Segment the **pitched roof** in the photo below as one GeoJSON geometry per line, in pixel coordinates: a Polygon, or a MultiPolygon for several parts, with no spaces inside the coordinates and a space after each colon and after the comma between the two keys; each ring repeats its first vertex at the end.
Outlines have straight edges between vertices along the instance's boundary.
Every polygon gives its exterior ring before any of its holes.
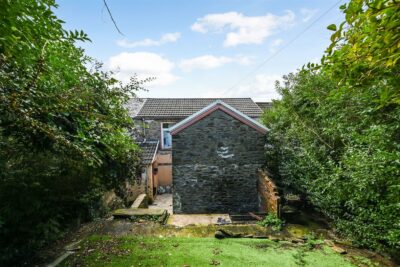
{"type": "Polygon", "coordinates": [[[155,157],[156,152],[157,152],[159,141],[148,140],[139,144],[142,150],[140,156],[142,165],[148,165],[152,163],[155,157]]]}
{"type": "Polygon", "coordinates": [[[265,109],[270,109],[272,106],[272,102],[256,102],[256,103],[260,108],[260,109],[264,110],[265,109]]]}
{"type": "Polygon", "coordinates": [[[154,119],[182,119],[187,117],[216,101],[220,100],[233,107],[248,116],[254,118],[261,117],[262,111],[251,98],[148,98],[143,105],[135,117],[135,118],[154,119]]]}
{"type": "Polygon", "coordinates": [[[135,117],[137,114],[141,109],[146,101],[146,98],[131,98],[124,106],[128,109],[128,113],[130,117],[135,117]]]}
{"type": "Polygon", "coordinates": [[[205,117],[211,113],[217,110],[221,110],[231,116],[245,124],[264,134],[269,130],[265,126],[253,119],[231,106],[220,100],[217,100],[195,113],[178,123],[173,126],[169,129],[172,135],[174,135],[193,124],[205,117]]]}

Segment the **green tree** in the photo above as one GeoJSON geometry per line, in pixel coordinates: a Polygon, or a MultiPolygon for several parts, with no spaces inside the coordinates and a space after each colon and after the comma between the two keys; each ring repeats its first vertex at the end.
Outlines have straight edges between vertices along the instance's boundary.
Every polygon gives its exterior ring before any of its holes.
{"type": "Polygon", "coordinates": [[[24,260],[32,256],[33,251],[58,237],[65,227],[79,219],[84,220],[99,215],[99,200],[104,190],[111,188],[119,188],[124,181],[134,179],[138,168],[138,148],[127,131],[133,125],[123,105],[137,90],[142,88],[143,81],[138,81],[134,76],[128,85],[122,85],[112,78],[110,73],[101,71],[101,65],[85,55],[83,50],[76,46],[76,41],[89,41],[88,37],[83,32],[63,30],[63,22],[55,16],[52,9],[58,8],[54,0],[8,0],[0,2],[0,178],[0,263],[10,263],[17,259],[24,260]]]}
{"type": "Polygon", "coordinates": [[[400,92],[399,88],[400,78],[399,72],[400,46],[400,5],[398,1],[388,0],[353,0],[341,6],[343,12],[346,20],[337,27],[336,25],[331,25],[327,28],[335,31],[330,38],[332,42],[322,60],[322,65],[324,69],[333,78],[339,80],[342,87],[345,86],[350,90],[362,90],[366,87],[375,86],[379,96],[373,100],[379,103],[379,107],[384,107],[392,105],[400,104],[400,92]]]}
{"type": "Polygon", "coordinates": [[[342,234],[353,239],[359,245],[396,251],[400,248],[400,104],[399,58],[400,54],[400,5],[396,1],[372,0],[353,0],[341,7],[347,20],[338,26],[332,24],[327,28],[333,31],[332,42],[319,66],[310,65],[297,73],[288,75],[276,86],[282,96],[282,100],[274,102],[273,109],[264,115],[264,122],[271,130],[268,138],[267,161],[271,169],[277,176],[281,184],[289,190],[295,190],[305,194],[310,202],[332,219],[337,229],[342,234]]]}
{"type": "Polygon", "coordinates": [[[324,74],[317,71],[303,70],[296,74],[291,74],[285,77],[284,84],[277,87],[282,95],[282,100],[274,102],[272,110],[265,113],[263,120],[270,129],[268,136],[267,162],[271,170],[277,177],[278,181],[285,190],[304,194],[313,205],[332,219],[337,229],[343,234],[351,238],[359,245],[380,248],[400,248],[400,182],[398,178],[400,174],[400,152],[399,131],[400,109],[383,112],[376,110],[377,103],[371,101],[371,96],[379,97],[377,92],[373,86],[368,90],[345,93],[338,97],[336,84],[324,74]]]}

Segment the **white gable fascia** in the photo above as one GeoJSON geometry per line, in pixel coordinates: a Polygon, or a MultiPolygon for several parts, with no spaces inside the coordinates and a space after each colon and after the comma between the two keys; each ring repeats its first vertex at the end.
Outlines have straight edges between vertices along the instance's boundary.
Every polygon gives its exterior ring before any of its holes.
{"type": "Polygon", "coordinates": [[[169,128],[169,131],[172,132],[177,129],[178,129],[184,125],[195,119],[208,111],[218,105],[220,105],[228,109],[232,112],[238,115],[261,129],[265,130],[266,132],[270,130],[269,129],[257,121],[253,119],[236,109],[231,106],[220,100],[216,100],[216,101],[212,103],[204,108],[188,117],[176,124],[169,128]]]}

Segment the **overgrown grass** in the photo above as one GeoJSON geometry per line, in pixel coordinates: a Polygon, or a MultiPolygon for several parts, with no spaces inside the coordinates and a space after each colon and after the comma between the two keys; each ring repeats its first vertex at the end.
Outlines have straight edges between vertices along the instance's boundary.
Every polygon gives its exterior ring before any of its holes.
{"type": "Polygon", "coordinates": [[[113,238],[101,236],[93,236],[82,243],[79,251],[64,262],[63,266],[182,266],[267,266],[271,267],[298,266],[325,266],[340,267],[354,266],[343,257],[335,253],[331,249],[324,247],[318,249],[306,250],[301,246],[296,246],[287,242],[274,242],[269,240],[255,239],[229,239],[219,240],[212,238],[170,238],[145,237],[113,238]]]}

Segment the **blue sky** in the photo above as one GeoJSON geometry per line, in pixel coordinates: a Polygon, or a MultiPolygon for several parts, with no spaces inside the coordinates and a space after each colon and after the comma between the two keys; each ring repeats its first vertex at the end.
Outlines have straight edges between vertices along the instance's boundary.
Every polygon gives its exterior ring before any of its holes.
{"type": "Polygon", "coordinates": [[[299,38],[260,68],[254,72],[259,64],[283,47],[338,1],[328,0],[182,0],[107,0],[108,4],[117,23],[124,36],[120,35],[114,27],[104,6],[102,0],[58,0],[59,8],[54,12],[67,23],[64,28],[82,30],[88,34],[93,42],[81,44],[87,54],[104,63],[104,69],[116,71],[116,77],[125,81],[136,72],[140,78],[156,77],[156,80],[147,85],[149,92],[137,92],[140,97],[251,97],[259,102],[279,98],[273,83],[283,75],[294,71],[310,61],[314,62],[319,60],[329,43],[330,32],[325,28],[331,23],[339,24],[344,19],[337,6],[324,16],[299,38]]]}

